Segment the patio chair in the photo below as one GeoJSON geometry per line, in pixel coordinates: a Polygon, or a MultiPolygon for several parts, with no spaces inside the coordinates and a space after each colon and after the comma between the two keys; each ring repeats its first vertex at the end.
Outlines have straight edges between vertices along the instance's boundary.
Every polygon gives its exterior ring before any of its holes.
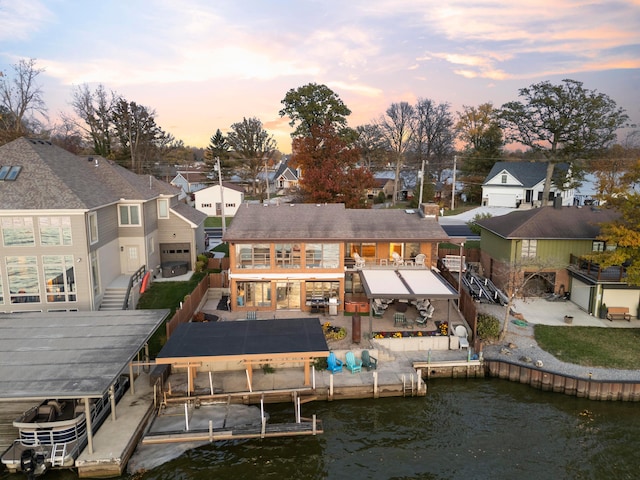
{"type": "Polygon", "coordinates": [[[415,320],[415,324],[420,327],[421,326],[423,327],[427,325],[428,319],[429,318],[421,316],[415,320]]]}
{"type": "Polygon", "coordinates": [[[360,269],[364,267],[365,265],[365,259],[363,259],[357,252],[353,252],[353,257],[355,261],[355,267],[356,269],[360,269]]]}
{"type": "Polygon", "coordinates": [[[395,266],[402,265],[404,265],[404,261],[402,257],[396,252],[392,252],[392,256],[393,260],[395,266]]]}
{"type": "Polygon", "coordinates": [[[363,363],[361,360],[357,360],[353,352],[349,351],[346,354],[346,365],[347,369],[354,373],[361,372],[363,363]]]}
{"type": "Polygon", "coordinates": [[[469,341],[467,336],[467,332],[466,328],[462,325],[457,325],[454,330],[456,336],[458,337],[459,341],[459,347],[460,349],[465,348],[469,349],[469,341]]]}
{"type": "Polygon", "coordinates": [[[416,255],[414,262],[415,266],[418,266],[425,267],[425,265],[426,255],[421,253],[421,254],[416,255]]]}
{"type": "Polygon", "coordinates": [[[404,326],[406,323],[406,318],[405,314],[400,312],[396,312],[394,315],[394,326],[404,326]]]}
{"type": "Polygon", "coordinates": [[[328,364],[327,370],[329,370],[332,374],[342,372],[342,370],[343,362],[337,358],[334,352],[330,352],[330,353],[327,359],[327,366],[328,364]]]}
{"type": "Polygon", "coordinates": [[[377,369],[377,358],[370,355],[369,351],[367,350],[363,350],[361,356],[362,362],[362,366],[368,370],[368,371],[377,369]]]}

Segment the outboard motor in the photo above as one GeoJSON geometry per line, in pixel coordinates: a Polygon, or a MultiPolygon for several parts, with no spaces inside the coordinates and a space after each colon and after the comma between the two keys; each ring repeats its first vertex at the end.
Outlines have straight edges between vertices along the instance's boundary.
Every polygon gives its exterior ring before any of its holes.
{"type": "Polygon", "coordinates": [[[27,449],[22,452],[20,466],[21,464],[21,471],[26,475],[29,480],[35,478],[36,462],[36,455],[34,449],[27,449]]]}

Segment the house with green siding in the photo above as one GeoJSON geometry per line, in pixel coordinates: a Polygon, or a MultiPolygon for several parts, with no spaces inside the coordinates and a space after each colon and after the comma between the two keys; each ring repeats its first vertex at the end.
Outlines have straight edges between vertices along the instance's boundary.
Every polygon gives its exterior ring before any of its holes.
{"type": "Polygon", "coordinates": [[[627,306],[632,314],[637,313],[640,289],[626,285],[624,267],[603,268],[585,258],[590,254],[616,247],[599,240],[600,224],[612,221],[620,215],[613,210],[594,207],[562,206],[557,203],[553,206],[514,211],[506,215],[479,220],[477,224],[481,230],[481,251],[480,266],[484,275],[503,288],[509,274],[516,274],[524,277],[533,274],[533,278],[525,286],[520,295],[540,296],[552,293],[566,296],[588,313],[598,314],[601,304],[627,306]]]}

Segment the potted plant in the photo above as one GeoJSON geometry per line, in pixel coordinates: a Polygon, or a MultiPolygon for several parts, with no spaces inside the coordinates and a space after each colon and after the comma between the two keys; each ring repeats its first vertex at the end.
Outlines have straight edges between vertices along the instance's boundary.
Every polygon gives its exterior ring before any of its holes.
{"type": "Polygon", "coordinates": [[[601,319],[605,319],[607,315],[608,311],[607,307],[605,303],[602,303],[600,307],[599,314],[599,318],[601,319]]]}

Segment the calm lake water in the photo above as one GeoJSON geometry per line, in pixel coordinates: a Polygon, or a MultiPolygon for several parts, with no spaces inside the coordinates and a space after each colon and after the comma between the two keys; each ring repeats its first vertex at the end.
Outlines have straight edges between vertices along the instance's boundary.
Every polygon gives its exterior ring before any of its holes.
{"type": "MultiPolygon", "coordinates": [[[[141,480],[250,479],[477,479],[637,479],[640,475],[640,416],[638,403],[597,402],[536,390],[526,386],[498,379],[446,380],[431,380],[426,398],[389,399],[310,403],[302,406],[302,415],[310,417],[314,412],[323,422],[325,434],[319,436],[217,443],[192,450],[172,461],[136,477],[141,480]]],[[[266,407],[273,421],[292,421],[293,405],[271,405],[266,407]]],[[[72,473],[52,472],[46,478],[54,480],[77,478],[72,473]]]]}

